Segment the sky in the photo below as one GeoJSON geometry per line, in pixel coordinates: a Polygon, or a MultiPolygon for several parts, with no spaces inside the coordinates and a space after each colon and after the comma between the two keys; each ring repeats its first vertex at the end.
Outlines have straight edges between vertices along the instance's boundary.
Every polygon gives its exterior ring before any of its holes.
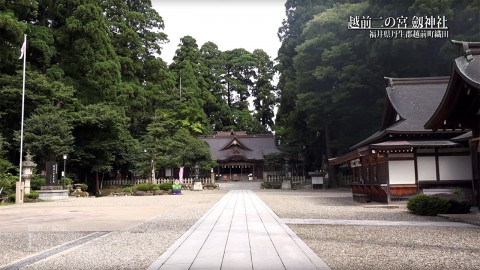
{"type": "Polygon", "coordinates": [[[196,39],[199,48],[205,43],[209,41],[214,43],[223,51],[239,48],[243,48],[251,52],[256,49],[262,49],[270,55],[272,59],[276,58],[278,50],[281,44],[277,35],[278,30],[285,16],[285,0],[185,0],[152,0],[152,5],[163,19],[165,26],[164,33],[168,34],[169,43],[164,45],[161,57],[166,63],[171,63],[181,37],[189,35],[196,39]]]}

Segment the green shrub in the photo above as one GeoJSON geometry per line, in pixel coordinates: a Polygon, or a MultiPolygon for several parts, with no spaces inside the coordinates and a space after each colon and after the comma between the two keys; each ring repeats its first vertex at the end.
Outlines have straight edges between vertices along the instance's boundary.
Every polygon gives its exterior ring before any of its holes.
{"type": "Polygon", "coordinates": [[[123,191],[123,192],[128,193],[133,193],[133,188],[131,187],[125,187],[123,191]]]}
{"type": "Polygon", "coordinates": [[[2,196],[7,196],[12,193],[15,193],[16,187],[16,182],[18,181],[18,177],[16,176],[14,176],[9,173],[3,174],[4,173],[0,174],[0,188],[4,187],[3,188],[1,195],[2,196]]]}
{"type": "Polygon", "coordinates": [[[171,189],[172,189],[172,185],[173,183],[171,182],[167,182],[159,185],[160,190],[163,190],[167,191],[171,189]]]}
{"type": "Polygon", "coordinates": [[[454,189],[453,189],[452,193],[457,196],[462,197],[464,197],[464,193],[462,189],[460,188],[456,188],[454,189]]]}
{"type": "Polygon", "coordinates": [[[471,206],[472,206],[470,201],[463,196],[463,192],[462,190],[462,193],[456,193],[458,194],[462,194],[462,195],[450,194],[444,194],[446,193],[438,194],[433,195],[447,200],[448,200],[449,206],[449,207],[445,213],[450,214],[460,214],[469,213],[470,211],[471,206]]]}
{"type": "Polygon", "coordinates": [[[46,184],[46,180],[44,176],[40,175],[33,175],[32,180],[31,178],[30,186],[32,190],[40,190],[41,188],[41,186],[45,186],[46,184]]]}
{"type": "Polygon", "coordinates": [[[138,191],[142,191],[146,192],[147,191],[152,191],[155,185],[153,184],[146,183],[142,183],[137,185],[136,186],[136,190],[138,191]]]}
{"type": "Polygon", "coordinates": [[[81,183],[81,190],[85,192],[86,190],[87,192],[88,186],[88,185],[84,183],[81,183]]]}
{"type": "Polygon", "coordinates": [[[414,196],[410,198],[407,204],[407,208],[415,214],[419,215],[428,216],[435,216],[438,214],[446,213],[449,208],[449,202],[447,199],[436,196],[427,195],[423,194],[419,194],[414,196]]]}
{"type": "Polygon", "coordinates": [[[261,184],[261,187],[265,189],[281,189],[282,185],[282,183],[280,182],[265,182],[261,184]]]}
{"type": "Polygon", "coordinates": [[[160,187],[158,185],[154,185],[152,189],[152,191],[156,191],[160,190],[160,187]]]}
{"type": "Polygon", "coordinates": [[[469,201],[465,200],[461,201],[457,200],[449,200],[449,208],[446,213],[451,214],[465,214],[470,212],[471,205],[469,201]]]}
{"type": "Polygon", "coordinates": [[[7,198],[8,202],[15,202],[16,196],[16,194],[14,193],[12,193],[8,195],[8,200],[7,198]]]}
{"type": "Polygon", "coordinates": [[[35,191],[31,190],[29,194],[25,194],[25,198],[31,200],[35,200],[39,198],[39,193],[35,191]]]}
{"type": "Polygon", "coordinates": [[[68,178],[65,178],[63,179],[65,186],[72,185],[73,181],[72,179],[67,177],[68,178]]]}

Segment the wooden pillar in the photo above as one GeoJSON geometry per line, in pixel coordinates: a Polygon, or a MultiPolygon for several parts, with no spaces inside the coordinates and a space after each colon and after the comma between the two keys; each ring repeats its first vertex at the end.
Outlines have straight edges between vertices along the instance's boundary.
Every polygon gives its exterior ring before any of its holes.
{"type": "MultiPolygon", "coordinates": [[[[480,178],[479,165],[478,144],[478,140],[470,140],[469,143],[472,165],[472,189],[474,206],[480,206],[480,178]]],[[[472,137],[475,138],[479,138],[476,136],[472,137]]]]}

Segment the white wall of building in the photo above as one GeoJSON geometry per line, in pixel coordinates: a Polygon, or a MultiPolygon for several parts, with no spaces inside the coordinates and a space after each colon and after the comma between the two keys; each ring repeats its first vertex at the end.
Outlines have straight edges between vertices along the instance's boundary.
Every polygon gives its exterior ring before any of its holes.
{"type": "Polygon", "coordinates": [[[436,173],[436,166],[435,157],[433,156],[418,156],[417,158],[418,180],[421,181],[436,181],[437,178],[436,173]]]}
{"type": "Polygon", "coordinates": [[[440,180],[472,180],[472,173],[471,156],[439,156],[439,164],[440,180]]]}
{"type": "Polygon", "coordinates": [[[389,176],[389,180],[390,184],[415,184],[415,168],[413,160],[395,160],[388,162],[389,176]]]}

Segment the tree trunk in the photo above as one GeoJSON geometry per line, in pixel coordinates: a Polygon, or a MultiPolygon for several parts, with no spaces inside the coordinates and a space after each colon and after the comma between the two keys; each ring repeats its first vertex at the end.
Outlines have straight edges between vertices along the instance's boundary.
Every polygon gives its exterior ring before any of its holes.
{"type": "Polygon", "coordinates": [[[325,137],[326,155],[326,159],[325,161],[327,166],[328,178],[327,187],[332,185],[332,187],[336,185],[335,172],[334,167],[329,164],[328,160],[333,157],[332,156],[332,152],[330,142],[330,133],[328,119],[325,123],[325,137]]]}
{"type": "Polygon", "coordinates": [[[100,179],[98,171],[96,171],[95,174],[95,195],[101,195],[100,186],[100,179]]]}

